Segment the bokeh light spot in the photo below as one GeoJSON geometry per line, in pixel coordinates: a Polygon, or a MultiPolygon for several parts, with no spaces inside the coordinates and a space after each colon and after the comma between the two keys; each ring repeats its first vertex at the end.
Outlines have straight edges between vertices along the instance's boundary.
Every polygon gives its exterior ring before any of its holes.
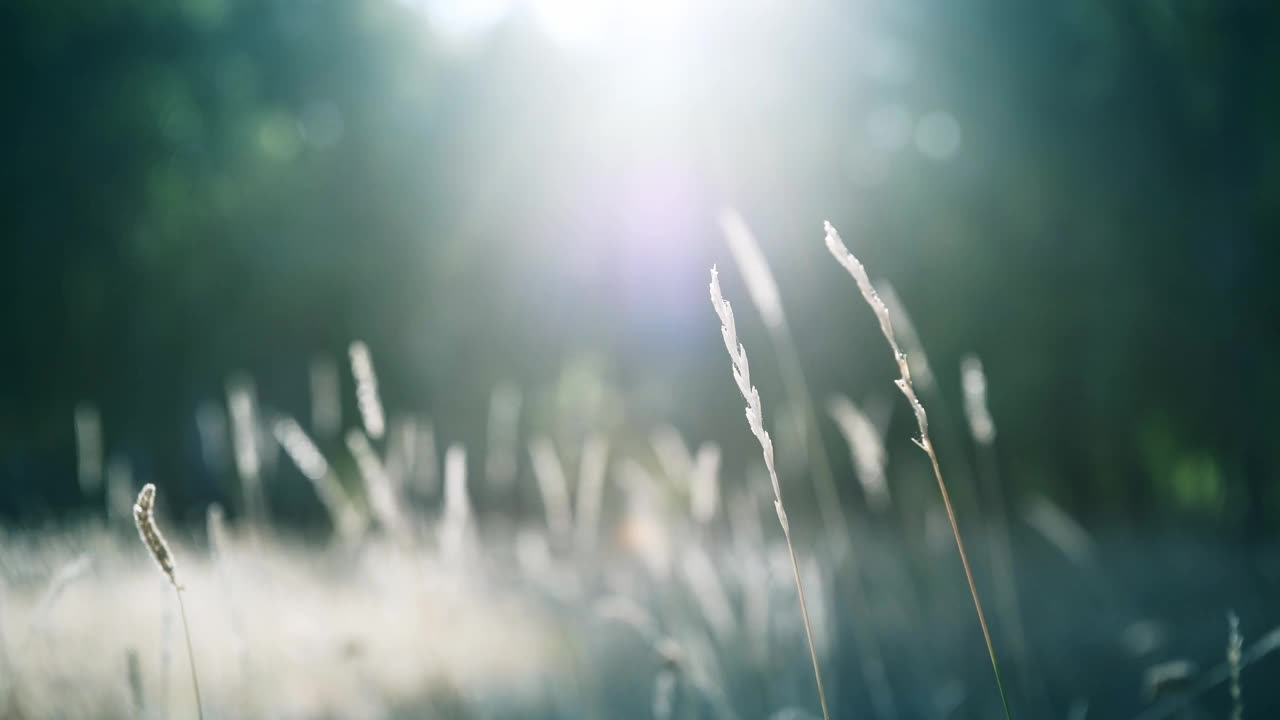
{"type": "Polygon", "coordinates": [[[284,113],[269,114],[259,122],[257,133],[257,140],[260,148],[264,154],[278,160],[289,160],[296,156],[301,140],[296,122],[288,115],[284,113]]]}
{"type": "Polygon", "coordinates": [[[928,157],[941,160],[949,159],[957,153],[962,143],[962,135],[960,125],[950,113],[935,111],[922,116],[915,128],[915,143],[918,150],[928,157]]]}

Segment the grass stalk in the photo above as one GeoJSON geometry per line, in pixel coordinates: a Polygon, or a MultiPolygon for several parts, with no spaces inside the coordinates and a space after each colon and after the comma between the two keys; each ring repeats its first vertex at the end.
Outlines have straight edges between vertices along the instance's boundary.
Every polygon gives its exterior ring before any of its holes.
{"type": "Polygon", "coordinates": [[[820,515],[827,534],[834,547],[841,551],[850,541],[849,523],[839,496],[820,431],[818,418],[808,387],[799,353],[782,305],[776,283],[757,241],[744,220],[735,210],[724,210],[720,217],[721,229],[745,283],[750,297],[764,324],[781,373],[785,393],[798,414],[807,447],[806,452],[820,515]]]}
{"type": "Polygon", "coordinates": [[[1240,631],[1238,615],[1231,611],[1228,615],[1229,636],[1226,655],[1230,676],[1229,690],[1232,703],[1230,720],[1243,720],[1243,702],[1241,678],[1243,647],[1243,636],[1240,631]]]}
{"type": "MultiPolygon", "coordinates": [[[[798,348],[782,305],[776,282],[757,240],[739,213],[728,208],[719,215],[721,229],[748,291],[748,295],[764,323],[781,375],[785,395],[797,414],[806,446],[809,473],[825,535],[837,565],[850,560],[853,568],[851,591],[848,596],[852,612],[856,617],[870,618],[870,607],[862,577],[865,565],[855,558],[849,521],[836,484],[798,348]]],[[[874,717],[886,720],[896,717],[897,712],[885,670],[883,654],[874,630],[868,626],[868,631],[855,634],[855,649],[874,709],[874,717]]]]}
{"type": "Polygon", "coordinates": [[[978,357],[970,354],[961,361],[961,374],[965,414],[977,456],[977,471],[979,486],[985,490],[985,501],[990,503],[991,532],[987,543],[995,582],[998,611],[1010,628],[1013,655],[1023,691],[1032,698],[1043,702],[1044,691],[1033,670],[1032,657],[1016,580],[1008,504],[1001,480],[995,447],[996,427],[987,403],[987,382],[982,363],[978,357]]]}
{"type": "Polygon", "coordinates": [[[1201,674],[1199,678],[1179,693],[1156,704],[1135,717],[1134,720],[1162,720],[1176,716],[1187,709],[1193,701],[1219,685],[1239,677],[1243,670],[1268,657],[1280,649],[1280,627],[1276,627],[1265,634],[1247,648],[1243,647],[1243,638],[1239,642],[1241,648],[1237,657],[1229,657],[1212,669],[1201,674]]]}
{"type": "Polygon", "coordinates": [[[764,426],[763,411],[758,391],[751,382],[748,359],[744,348],[737,339],[736,324],[730,304],[723,297],[719,286],[717,270],[713,267],[711,271],[710,293],[713,306],[720,319],[722,335],[732,363],[733,376],[747,404],[746,415],[750,429],[761,445],[763,458],[772,484],[775,510],[781,526],[787,547],[796,584],[801,613],[821,707],[824,720],[831,720],[801,576],[790,531],[789,523],[783,503],[780,485],[775,466],[773,442],[764,426]]]}
{"type": "Polygon", "coordinates": [[[189,625],[185,609],[181,588],[175,588],[183,627],[187,653],[198,717],[203,720],[203,713],[200,689],[194,656],[193,646],[189,629],[189,625]]]}
{"type": "Polygon", "coordinates": [[[906,355],[901,350],[896,340],[888,310],[871,283],[864,267],[847,249],[835,228],[828,221],[825,225],[827,247],[833,256],[853,277],[862,295],[878,319],[881,329],[893,352],[900,374],[895,383],[907,399],[914,413],[921,437],[913,440],[928,456],[941,495],[975,608],[995,678],[1006,720],[1013,720],[989,627],[959,527],[957,518],[928,429],[928,421],[925,409],[917,397],[911,381],[911,374],[906,355]]]}
{"type": "Polygon", "coordinates": [[[183,628],[197,709],[197,715],[200,720],[204,718],[194,654],[185,607],[182,596],[183,587],[176,581],[176,564],[168,545],[157,525],[154,514],[156,489],[153,484],[148,483],[142,489],[133,508],[133,514],[140,537],[160,569],[166,576],[175,590],[177,596],[183,628]]]}

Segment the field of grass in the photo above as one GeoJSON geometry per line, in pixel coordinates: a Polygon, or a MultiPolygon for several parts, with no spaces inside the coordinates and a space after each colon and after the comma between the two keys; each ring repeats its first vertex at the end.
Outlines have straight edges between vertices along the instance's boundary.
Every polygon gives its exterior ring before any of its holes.
{"type": "MultiPolygon", "coordinates": [[[[899,349],[886,306],[837,239],[832,248],[876,313],[899,365],[923,454],[886,467],[881,425],[844,399],[830,405],[858,468],[858,480],[823,486],[824,451],[807,448],[808,468],[775,467],[771,417],[761,404],[733,318],[713,275],[712,294],[751,431],[760,442],[764,460],[743,478],[722,477],[720,449],[663,426],[643,451],[588,433],[575,444],[517,433],[518,400],[497,397],[484,459],[451,445],[440,457],[424,425],[387,420],[368,348],[354,343],[350,362],[361,421],[343,437],[350,464],[322,455],[300,423],[264,408],[238,383],[229,389],[229,449],[240,479],[234,519],[213,505],[202,528],[178,524],[161,481],[155,520],[171,544],[158,549],[149,513],[132,507],[137,489],[121,470],[106,473],[107,516],[79,526],[0,534],[0,718],[370,718],[812,718],[903,718],[1060,718],[1271,717],[1280,707],[1274,683],[1280,549],[1264,544],[1238,548],[1206,536],[1086,531],[1049,500],[1033,495],[1008,502],[987,487],[950,498],[942,475],[951,447],[934,448],[928,429],[919,352],[899,316],[899,349]],[[331,522],[318,533],[271,522],[277,475],[263,470],[266,451],[282,450],[297,472],[289,482],[308,482],[331,522]],[[516,481],[536,486],[537,511],[512,512],[516,481]],[[823,505],[831,489],[863,498],[855,507],[823,505]],[[817,497],[816,510],[788,513],[784,499],[817,497]],[[173,556],[172,584],[151,555],[173,556]]],[[[794,350],[767,266],[753,261],[751,237],[728,216],[725,230],[782,366],[794,350]]],[[[966,369],[966,416],[979,456],[995,439],[983,403],[980,365],[966,369]]],[[[820,421],[796,365],[788,398],[814,426],[820,421]]]]}

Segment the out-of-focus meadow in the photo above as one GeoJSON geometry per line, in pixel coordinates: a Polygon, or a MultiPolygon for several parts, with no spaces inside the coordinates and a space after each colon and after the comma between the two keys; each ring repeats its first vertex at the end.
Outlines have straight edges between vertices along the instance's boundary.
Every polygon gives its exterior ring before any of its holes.
{"type": "Polygon", "coordinates": [[[1280,186],[1280,12],[1264,3],[944,2],[715,0],[214,0],[14,1],[0,8],[2,86],[0,200],[0,719],[41,718],[821,718],[813,662],[820,666],[832,718],[996,718],[1006,713],[956,543],[963,536],[1012,718],[1268,718],[1280,711],[1280,567],[1276,401],[1280,401],[1280,186]],[[178,595],[138,535],[135,499],[145,483],[157,486],[156,521],[172,547],[178,595]],[[893,383],[901,372],[874,310],[883,297],[929,429],[893,383]],[[824,247],[824,219],[836,225],[880,292],[870,294],[824,247]],[[936,452],[958,523],[954,531],[925,449],[936,452]],[[737,325],[707,299],[713,264],[737,325]],[[791,542],[775,509],[774,466],[791,542]]]}

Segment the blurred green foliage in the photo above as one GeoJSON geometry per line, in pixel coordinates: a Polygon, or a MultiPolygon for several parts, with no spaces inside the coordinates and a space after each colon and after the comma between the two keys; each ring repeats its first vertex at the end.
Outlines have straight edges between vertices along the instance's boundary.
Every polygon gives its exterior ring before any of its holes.
{"type": "MultiPolygon", "coordinates": [[[[554,394],[563,367],[619,390],[620,428],[670,418],[693,438],[724,441],[730,458],[752,456],[705,293],[708,266],[729,261],[713,224],[721,203],[737,205],[757,230],[781,287],[814,394],[890,395],[891,366],[865,309],[821,248],[821,220],[832,219],[871,270],[892,280],[914,317],[953,407],[958,408],[957,358],[972,350],[985,360],[1008,485],[1046,491],[1088,518],[1152,521],[1198,517],[1259,533],[1274,527],[1280,494],[1273,448],[1280,387],[1279,265],[1280,195],[1280,13],[1266,2],[810,3],[785,12],[765,3],[705,15],[687,47],[618,45],[600,57],[556,47],[520,3],[488,33],[461,44],[439,35],[425,10],[382,0],[121,0],[94,2],[17,0],[0,8],[0,69],[4,86],[0,280],[6,333],[0,400],[0,512],[14,518],[75,503],[72,407],[85,398],[101,406],[109,450],[131,454],[148,478],[191,476],[193,408],[221,396],[229,373],[250,372],[265,403],[303,414],[308,360],[318,352],[340,357],[351,338],[370,342],[392,408],[428,410],[449,440],[480,442],[490,387],[502,379],[554,394]],[[960,122],[959,152],[946,161],[890,145],[903,107],[914,118],[939,109],[960,122]],[[652,89],[625,70],[677,63],[652,89]]],[[[745,332],[763,365],[766,339],[753,320],[745,332]]],[[[746,307],[741,284],[727,275],[726,292],[746,307]]],[[[764,373],[761,391],[781,398],[780,384],[764,373]]],[[[967,453],[957,430],[943,456],[967,453]]]]}

